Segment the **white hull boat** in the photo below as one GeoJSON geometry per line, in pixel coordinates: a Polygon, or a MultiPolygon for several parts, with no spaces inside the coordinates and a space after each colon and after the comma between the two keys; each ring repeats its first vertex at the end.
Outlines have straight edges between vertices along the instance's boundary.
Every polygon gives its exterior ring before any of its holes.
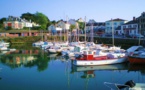
{"type": "Polygon", "coordinates": [[[125,57],[121,57],[123,58],[116,58],[103,60],[74,60],[73,63],[74,65],[81,66],[85,66],[88,65],[86,66],[97,65],[101,65],[114,64],[122,63],[127,61],[127,58],[125,57]]]}

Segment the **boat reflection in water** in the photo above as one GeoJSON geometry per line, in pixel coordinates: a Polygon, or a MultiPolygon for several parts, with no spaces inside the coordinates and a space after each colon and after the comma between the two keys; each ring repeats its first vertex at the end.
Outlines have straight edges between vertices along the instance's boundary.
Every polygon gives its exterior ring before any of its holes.
{"type": "Polygon", "coordinates": [[[143,81],[145,77],[145,66],[137,65],[131,65],[128,63],[124,63],[120,64],[107,65],[95,66],[83,66],[79,67],[74,65],[72,65],[71,69],[71,73],[75,74],[73,75],[77,74],[79,75],[80,73],[80,78],[82,78],[86,80],[86,82],[85,87],[89,90],[91,85],[91,87],[101,88],[103,90],[108,90],[108,87],[107,89],[106,84],[103,88],[102,86],[104,83],[105,82],[111,81],[111,83],[117,83],[122,84],[123,82],[123,84],[128,81],[131,80],[135,81],[137,83],[142,83],[144,84],[145,82],[143,81]],[[97,84],[96,86],[95,84],[96,82],[97,84]],[[89,84],[91,83],[92,85],[89,84]],[[92,84],[94,83],[94,85],[92,84]],[[93,81],[94,79],[94,82],[93,81]]]}
{"type": "Polygon", "coordinates": [[[86,66],[80,67],[72,65],[71,61],[68,57],[64,57],[55,55],[48,55],[48,53],[44,53],[43,50],[18,50],[14,52],[8,52],[2,55],[0,59],[0,68],[2,68],[0,71],[0,78],[1,76],[0,83],[0,88],[3,90],[20,90],[24,87],[24,90],[58,90],[87,90],[108,90],[108,86],[107,88],[104,84],[104,82],[118,83],[120,84],[124,83],[129,80],[133,80],[138,83],[142,83],[141,82],[137,82],[139,77],[138,76],[138,75],[142,76],[140,80],[145,80],[145,76],[140,74],[140,71],[142,74],[144,70],[137,66],[131,66],[127,63],[117,64],[112,65],[92,66],[86,66]],[[137,69],[134,68],[137,67],[137,69]],[[6,68],[9,67],[11,68],[6,68]]]}
{"type": "Polygon", "coordinates": [[[85,80],[85,88],[86,90],[90,90],[90,89],[94,90],[94,88],[99,88],[97,89],[102,88],[99,90],[106,90],[106,88],[101,86],[103,85],[102,84],[104,80],[110,80],[111,78],[120,77],[117,75],[120,71],[120,76],[121,74],[122,73],[127,72],[128,68],[128,63],[123,63],[119,64],[105,65],[89,66],[77,66],[72,64],[71,71],[71,73],[75,75],[76,74],[81,74],[80,77],[81,78],[85,80]],[[97,82],[97,86],[96,84],[97,82]],[[121,72],[122,71],[124,72],[121,72]]]}
{"type": "Polygon", "coordinates": [[[81,66],[81,67],[73,65],[73,67],[72,65],[73,70],[78,72],[83,71],[96,70],[105,70],[109,71],[112,70],[110,71],[119,70],[127,70],[128,68],[128,63],[124,63],[120,64],[116,64],[108,65],[104,65],[90,66],[81,66]]]}
{"type": "Polygon", "coordinates": [[[139,72],[143,75],[145,76],[145,65],[135,64],[129,64],[129,66],[128,71],[131,72],[135,71],[136,73],[138,71],[139,72]]]}

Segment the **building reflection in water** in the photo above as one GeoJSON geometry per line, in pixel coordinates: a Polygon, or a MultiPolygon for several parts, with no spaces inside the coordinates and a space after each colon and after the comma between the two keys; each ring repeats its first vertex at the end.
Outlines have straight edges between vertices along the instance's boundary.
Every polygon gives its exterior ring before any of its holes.
{"type": "Polygon", "coordinates": [[[6,64],[18,66],[25,65],[29,62],[32,62],[37,59],[34,55],[36,54],[37,55],[39,51],[37,50],[34,51],[30,50],[17,50],[13,52],[7,52],[5,56],[5,62],[6,64]]]}
{"type": "Polygon", "coordinates": [[[46,69],[48,65],[47,66],[49,59],[47,58],[47,54],[46,56],[45,52],[43,52],[40,50],[18,50],[14,51],[11,51],[13,52],[9,51],[5,53],[5,54],[1,56],[0,62],[7,65],[12,68],[16,68],[22,66],[22,65],[26,67],[38,66],[38,69],[39,71],[44,70],[46,69]],[[39,66],[38,64],[39,62],[39,66]],[[42,64],[44,65],[41,65],[42,64]]]}

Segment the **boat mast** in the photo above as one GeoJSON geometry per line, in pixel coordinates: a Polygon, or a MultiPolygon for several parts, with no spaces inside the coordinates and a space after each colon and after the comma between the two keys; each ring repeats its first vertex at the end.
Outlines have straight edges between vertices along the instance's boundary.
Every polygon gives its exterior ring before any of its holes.
{"type": "Polygon", "coordinates": [[[86,42],[86,15],[85,18],[85,25],[84,29],[85,33],[85,44],[86,42]]]}
{"type": "Polygon", "coordinates": [[[113,20],[111,18],[112,24],[112,43],[114,47],[114,29],[113,20]]]}
{"type": "Polygon", "coordinates": [[[94,40],[94,36],[93,29],[93,23],[91,23],[91,35],[90,33],[91,37],[91,42],[95,41],[94,40]]]}
{"type": "MultiPolygon", "coordinates": [[[[141,26],[140,24],[139,32],[139,36],[141,33],[141,28],[140,30],[141,26]]],[[[138,45],[140,45],[140,36],[139,37],[139,41],[138,45]]]]}
{"type": "Polygon", "coordinates": [[[67,43],[68,41],[68,31],[67,27],[68,23],[68,16],[66,16],[66,33],[67,43]]]}

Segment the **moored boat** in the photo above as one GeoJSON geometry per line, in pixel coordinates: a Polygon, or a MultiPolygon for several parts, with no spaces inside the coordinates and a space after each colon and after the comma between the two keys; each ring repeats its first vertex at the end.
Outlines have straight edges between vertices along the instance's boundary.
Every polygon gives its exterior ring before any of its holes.
{"type": "Polygon", "coordinates": [[[4,46],[8,47],[9,45],[9,43],[2,40],[0,42],[0,46],[4,46]]]}
{"type": "Polygon", "coordinates": [[[127,81],[125,84],[112,83],[108,82],[104,82],[105,85],[109,88],[111,89],[109,90],[145,90],[145,83],[136,83],[132,80],[127,81]]]}
{"type": "Polygon", "coordinates": [[[9,49],[5,46],[0,46],[0,51],[4,51],[9,49]]]}
{"type": "Polygon", "coordinates": [[[138,46],[138,49],[131,53],[130,54],[128,57],[129,62],[132,64],[145,64],[145,48],[141,46],[138,46]]]}
{"type": "Polygon", "coordinates": [[[127,61],[127,57],[125,52],[119,52],[121,53],[117,52],[118,53],[112,52],[106,53],[102,55],[95,55],[96,52],[94,51],[85,51],[82,55],[82,56],[76,58],[73,62],[73,64],[79,66],[94,65],[100,65],[113,64],[122,63],[127,61]]]}

